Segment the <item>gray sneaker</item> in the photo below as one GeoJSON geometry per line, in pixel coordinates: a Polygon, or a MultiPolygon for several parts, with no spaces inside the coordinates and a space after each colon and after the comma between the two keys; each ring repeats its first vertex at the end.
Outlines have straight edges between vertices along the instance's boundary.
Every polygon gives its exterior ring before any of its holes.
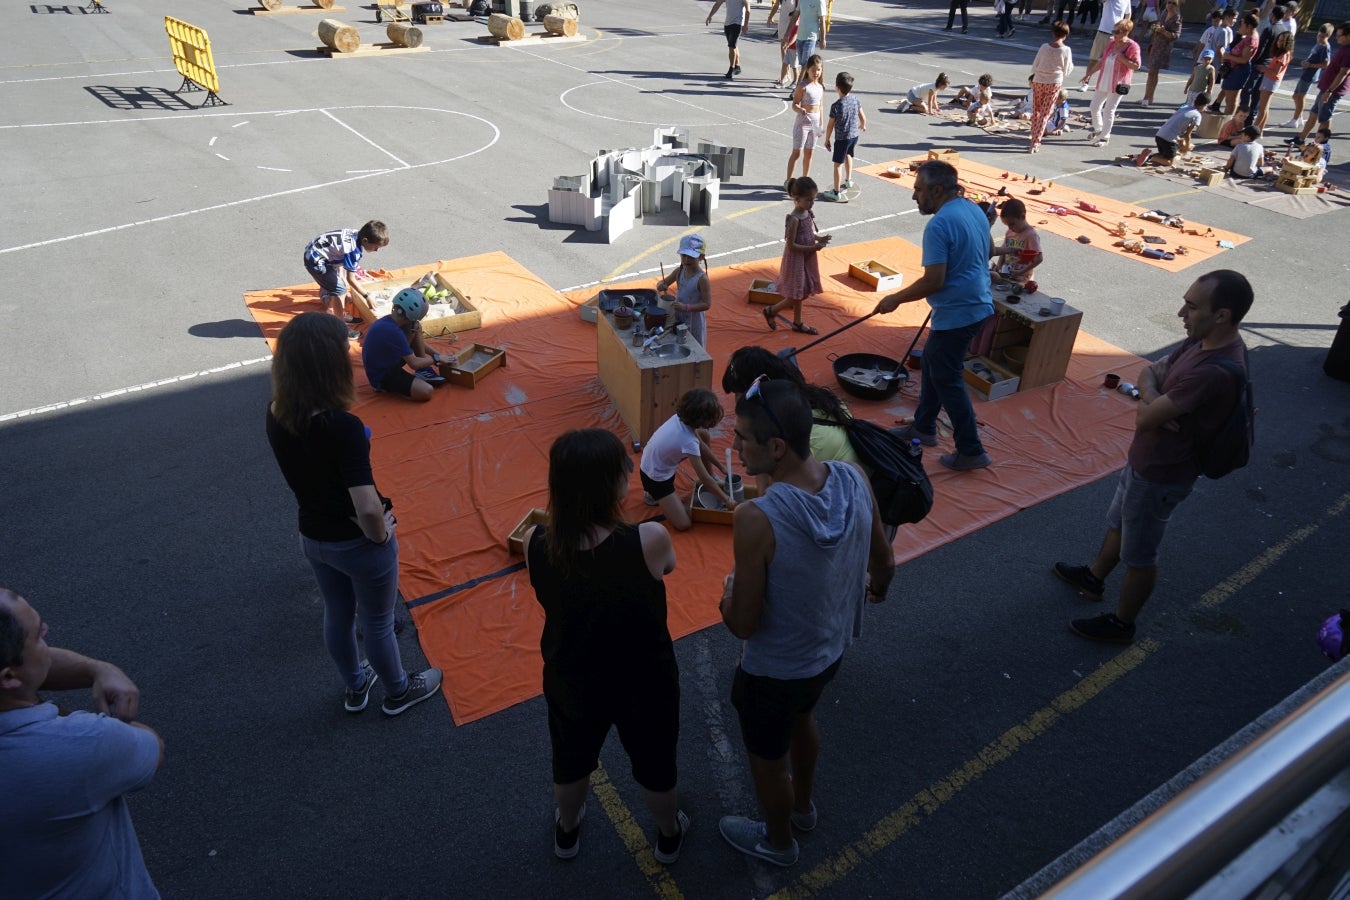
{"type": "Polygon", "coordinates": [[[914,425],[912,424],[901,428],[892,429],[890,433],[895,437],[908,443],[917,438],[922,446],[933,447],[937,445],[937,437],[935,433],[930,434],[921,432],[915,429],[914,425]]]}
{"type": "Polygon", "coordinates": [[[367,660],[361,660],[361,667],[365,677],[363,687],[357,690],[346,690],[344,706],[345,710],[350,713],[357,713],[362,711],[367,707],[371,688],[379,678],[367,660]]]}
{"type": "Polygon", "coordinates": [[[790,815],[792,826],[802,832],[810,832],[817,826],[817,811],[813,801],[811,801],[809,812],[803,813],[793,809],[790,815]]]}
{"type": "Polygon", "coordinates": [[[576,827],[570,831],[565,831],[561,825],[561,814],[559,809],[555,808],[555,838],[554,853],[560,859],[569,860],[575,857],[579,851],[579,837],[581,826],[586,814],[586,805],[584,801],[579,812],[576,827]]]}
{"type": "Polygon", "coordinates": [[[382,704],[382,713],[392,716],[398,715],[435,695],[441,686],[443,675],[439,668],[430,668],[409,678],[407,687],[402,694],[394,696],[386,696],[382,704]]]}
{"type": "Polygon", "coordinates": [[[992,460],[986,452],[975,455],[966,455],[958,453],[940,455],[939,461],[946,467],[955,471],[970,471],[990,467],[992,460]]]}
{"type": "Polygon", "coordinates": [[[768,841],[765,823],[738,816],[724,816],[719,823],[719,829],[724,839],[736,849],[741,852],[781,867],[790,867],[798,861],[799,849],[795,838],[787,850],[776,850],[768,841]]]}

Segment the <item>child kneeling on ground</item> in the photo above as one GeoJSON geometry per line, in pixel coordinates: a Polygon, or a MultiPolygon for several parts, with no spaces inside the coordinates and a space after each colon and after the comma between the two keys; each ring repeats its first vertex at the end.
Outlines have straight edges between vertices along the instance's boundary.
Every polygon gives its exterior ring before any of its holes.
{"type": "Polygon", "coordinates": [[[729,509],[735,506],[724,485],[710,474],[710,469],[716,468],[726,475],[725,466],[717,461],[711,449],[709,429],[721,422],[724,412],[716,396],[707,389],[694,389],[684,394],[678,402],[675,414],[653,433],[643,450],[639,472],[644,491],[644,501],[649,505],[659,506],[669,525],[680,531],[689,529],[692,524],[688,511],[675,489],[675,482],[680,463],[688,459],[700,483],[729,509]]]}
{"type": "Polygon", "coordinates": [[[925,115],[940,115],[940,101],[938,96],[940,92],[948,87],[950,83],[948,77],[945,73],[939,73],[935,81],[929,83],[917,85],[909,89],[905,98],[899,101],[897,111],[903,113],[909,111],[925,115]]]}
{"type": "Polygon", "coordinates": [[[1188,102],[1171,115],[1154,136],[1157,152],[1149,156],[1146,150],[1141,154],[1151,165],[1172,166],[1184,143],[1189,148],[1192,133],[1201,125],[1202,115],[1199,108],[1205,106],[1209,101],[1209,95],[1203,92],[1196,96],[1194,103],[1188,102]]]}

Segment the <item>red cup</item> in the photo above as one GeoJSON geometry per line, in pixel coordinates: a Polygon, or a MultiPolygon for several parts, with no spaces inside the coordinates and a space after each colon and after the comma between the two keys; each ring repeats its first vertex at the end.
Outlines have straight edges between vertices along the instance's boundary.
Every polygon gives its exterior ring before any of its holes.
{"type": "Polygon", "coordinates": [[[1116,374],[1106,374],[1103,387],[1113,390],[1119,386],[1120,382],[1120,377],[1116,374]]]}

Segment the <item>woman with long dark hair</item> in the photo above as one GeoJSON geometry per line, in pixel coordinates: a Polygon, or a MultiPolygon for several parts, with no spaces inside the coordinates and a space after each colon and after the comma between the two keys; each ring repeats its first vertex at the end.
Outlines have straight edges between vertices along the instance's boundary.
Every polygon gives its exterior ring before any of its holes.
{"type": "Polygon", "coordinates": [[[669,534],[660,523],[627,524],[620,510],[634,468],[622,442],[607,430],[589,429],[565,432],[550,449],[548,524],[531,528],[524,537],[530,581],[546,616],[540,644],[543,661],[543,689],[548,711],[555,803],[554,853],[566,860],[577,855],[589,776],[598,766],[600,750],[612,726],[617,728],[635,779],[659,828],[653,856],[665,865],[677,861],[690,818],[678,807],[676,752],[679,729],[679,673],[668,628],[664,576],[675,568],[675,555],[669,534]]]}
{"type": "Polygon", "coordinates": [[[397,599],[398,550],[392,504],[377,491],[371,470],[368,433],[360,419],[348,411],[355,396],[346,325],[338,317],[307,311],[286,324],[277,341],[272,363],[272,400],[266,415],[266,434],[278,464],[298,503],[302,552],[314,571],[324,604],[324,642],[345,684],[344,709],[355,714],[366,708],[373,683],[383,678],[386,689],[382,712],[396,716],[438,692],[443,677],[436,667],[412,676],[404,670],[394,632],[394,606],[397,599]],[[368,662],[359,657],[356,634],[356,620],[361,621],[368,662]]]}

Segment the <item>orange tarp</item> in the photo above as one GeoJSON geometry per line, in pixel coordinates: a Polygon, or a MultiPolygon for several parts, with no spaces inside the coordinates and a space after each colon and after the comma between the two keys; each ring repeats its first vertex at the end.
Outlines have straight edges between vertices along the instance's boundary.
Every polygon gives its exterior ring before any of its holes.
{"type": "MultiPolygon", "coordinates": [[[[434,265],[482,311],[483,327],[460,335],[455,347],[474,342],[507,348],[507,364],[471,390],[447,385],[426,405],[372,392],[358,367],[358,401],[353,411],[372,428],[372,460],[380,490],[393,499],[399,520],[400,589],[412,610],[428,660],[445,670],[445,694],[457,723],[467,723],[539,694],[541,674],[538,640],[543,622],[520,557],[509,554],[506,537],[531,508],[547,506],[547,451],[554,437],[572,427],[604,427],[631,439],[596,375],[595,325],[581,321],[574,308],[594,291],[563,297],[503,253],[493,253],[434,265]]],[[[936,454],[950,450],[950,436],[927,457],[938,500],[926,522],[902,528],[895,547],[901,562],[1120,467],[1131,433],[1132,401],[1098,387],[1108,370],[1135,381],[1143,361],[1080,331],[1067,378],[1058,384],[975,405],[994,467],[957,476],[937,465],[936,454]]],[[[674,537],[679,566],[667,580],[670,630],[677,638],[716,623],[721,578],[732,566],[729,527],[702,523],[674,537]]],[[[716,383],[731,350],[754,342],[774,350],[805,344],[810,338],[787,330],[767,331],[759,309],[745,302],[751,278],[776,278],[778,262],[774,259],[712,269],[714,306],[707,316],[716,383]]],[[[806,320],[825,333],[871,310],[879,297],[847,275],[848,262],[875,258],[915,279],[919,272],[919,249],[899,238],[827,249],[820,260],[826,293],[807,302],[806,320]]],[[[827,352],[875,352],[898,358],[927,311],[920,302],[866,322],[798,358],[809,380],[835,385],[827,352]]],[[[244,299],[270,341],[291,316],[317,307],[317,287],[309,285],[249,293],[244,299]]],[[[913,408],[915,386],[884,404],[850,400],[854,413],[888,426],[913,408]]],[[[625,511],[633,521],[650,516],[635,474],[625,511]]],[[[715,450],[722,454],[731,441],[729,397],[728,417],[714,433],[715,450]]],[[[396,272],[411,282],[430,266],[396,272]]],[[[652,287],[655,277],[632,285],[652,287]]]]}
{"type": "MultiPolygon", "coordinates": [[[[962,158],[956,164],[961,183],[970,198],[982,199],[979,195],[997,195],[1001,189],[1006,189],[1008,198],[1021,199],[1026,204],[1030,223],[1040,231],[1075,240],[1084,235],[1091,240],[1089,246],[1177,273],[1197,263],[1210,261],[1226,250],[1217,244],[1219,240],[1227,240],[1236,246],[1251,240],[1247,236],[1188,221],[1179,229],[1138,218],[1147,209],[1112,199],[1091,194],[1057,181],[1030,181],[1026,172],[1005,171],[962,158]],[[1150,258],[1122,249],[1123,239],[1114,232],[1120,223],[1125,223],[1131,238],[1140,239],[1144,234],[1161,238],[1166,242],[1144,246],[1176,254],[1172,260],[1150,258]],[[1049,212],[1051,206],[1069,210],[1067,215],[1049,212]],[[1080,203],[1097,208],[1097,212],[1082,209],[1080,203]]],[[[926,159],[926,155],[861,167],[857,170],[912,192],[915,178],[909,163],[926,159]]],[[[995,236],[1001,235],[1003,229],[996,223],[995,236]]]]}

